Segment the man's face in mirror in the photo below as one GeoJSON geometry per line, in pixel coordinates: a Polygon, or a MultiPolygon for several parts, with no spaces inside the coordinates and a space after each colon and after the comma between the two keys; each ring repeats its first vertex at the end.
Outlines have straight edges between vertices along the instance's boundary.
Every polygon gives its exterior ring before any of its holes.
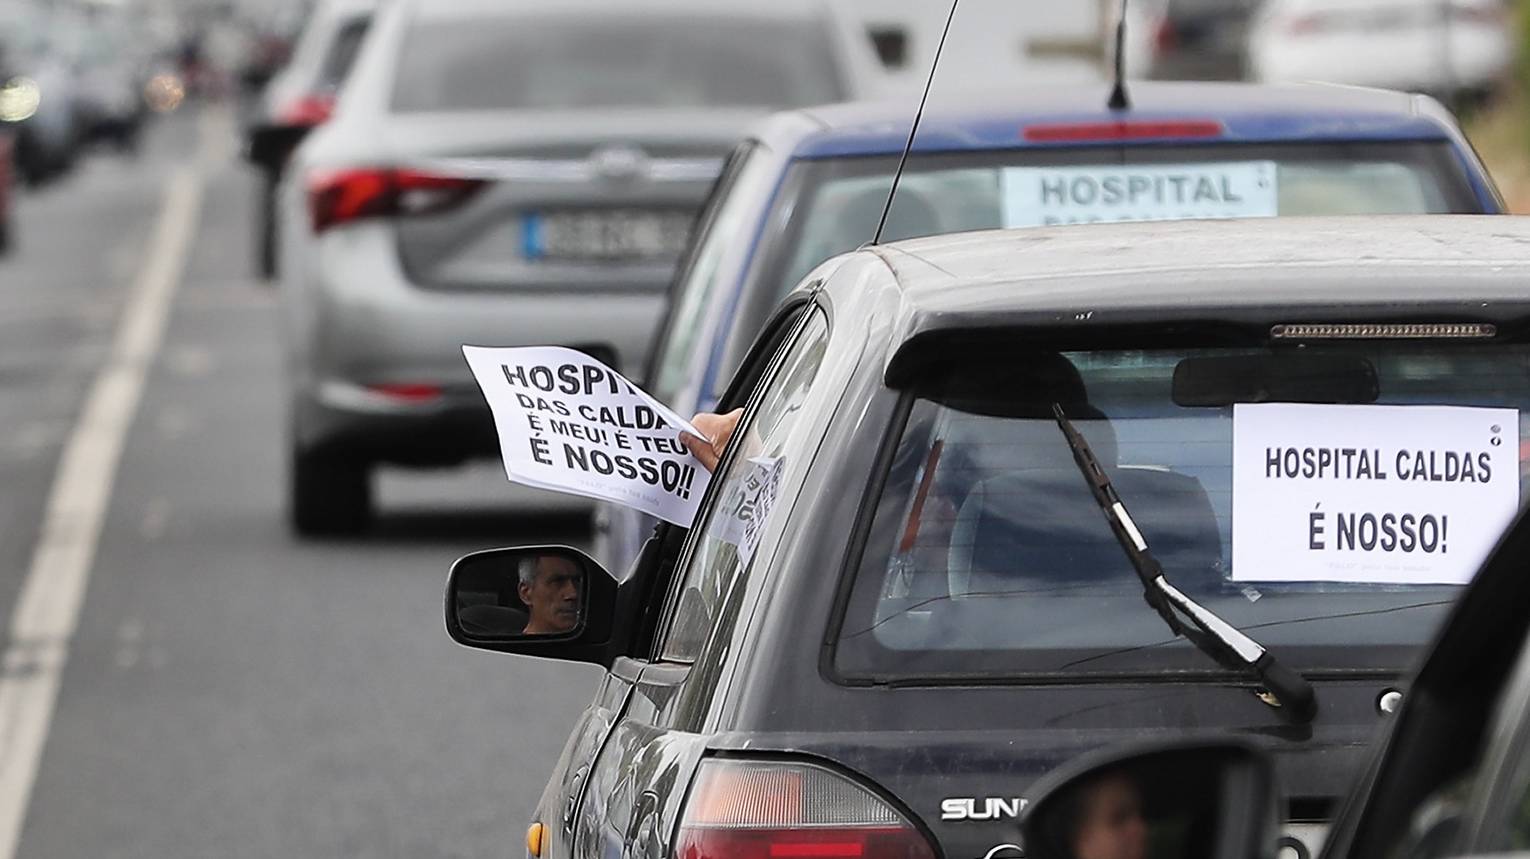
{"type": "Polygon", "coordinates": [[[1078,824],[1072,836],[1073,859],[1144,859],[1147,852],[1147,826],[1143,813],[1141,795],[1133,780],[1122,771],[1103,775],[1080,788],[1082,794],[1078,810],[1078,824]]]}
{"type": "Polygon", "coordinates": [[[571,633],[579,623],[583,571],[576,563],[567,558],[548,556],[521,564],[518,594],[529,610],[529,619],[523,633],[530,635],[553,635],[571,633]]]}

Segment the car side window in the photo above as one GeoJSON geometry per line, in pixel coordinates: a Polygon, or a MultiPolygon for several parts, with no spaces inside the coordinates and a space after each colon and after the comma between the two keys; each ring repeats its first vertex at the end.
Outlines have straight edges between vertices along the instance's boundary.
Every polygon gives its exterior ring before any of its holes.
{"type": "Polygon", "coordinates": [[[783,451],[822,363],[828,342],[828,323],[822,311],[813,310],[785,350],[773,374],[756,397],[756,404],[735,432],[729,454],[716,478],[719,482],[699,516],[690,553],[679,569],[681,580],[660,658],[665,661],[692,662],[699,654],[731,589],[748,569],[753,537],[758,534],[774,505],[770,502],[784,466],[783,451]]]}
{"type": "Polygon", "coordinates": [[[706,314],[719,288],[726,287],[724,273],[730,269],[723,264],[728,253],[740,253],[739,234],[748,228],[748,218],[756,209],[755,200],[774,173],[761,145],[750,143],[730,161],[729,172],[723,176],[714,192],[711,210],[701,220],[692,251],[671,299],[671,309],[654,358],[649,390],[662,401],[672,403],[694,374],[690,358],[707,327],[706,314]]]}

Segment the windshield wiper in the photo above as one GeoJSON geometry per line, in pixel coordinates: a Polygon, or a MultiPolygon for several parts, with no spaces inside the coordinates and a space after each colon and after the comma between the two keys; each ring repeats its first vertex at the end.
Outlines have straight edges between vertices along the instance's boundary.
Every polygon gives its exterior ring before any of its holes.
{"type": "Polygon", "coordinates": [[[1092,494],[1143,585],[1145,600],[1164,620],[1176,636],[1182,636],[1222,665],[1251,674],[1265,687],[1259,698],[1274,707],[1284,718],[1295,723],[1310,723],[1317,709],[1313,688],[1304,678],[1279,663],[1269,651],[1235,627],[1178,590],[1169,581],[1083,435],[1071,423],[1060,404],[1053,403],[1053,412],[1092,494]]]}

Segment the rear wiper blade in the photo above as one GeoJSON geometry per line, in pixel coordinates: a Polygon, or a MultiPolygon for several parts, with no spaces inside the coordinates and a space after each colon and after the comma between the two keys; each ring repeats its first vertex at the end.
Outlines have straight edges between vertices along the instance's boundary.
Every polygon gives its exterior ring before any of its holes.
{"type": "Polygon", "coordinates": [[[1060,404],[1053,403],[1054,416],[1093,495],[1143,585],[1145,600],[1164,620],[1176,636],[1181,636],[1223,665],[1252,674],[1265,688],[1260,697],[1292,723],[1310,723],[1317,709],[1313,688],[1303,677],[1280,664],[1268,650],[1228,622],[1190,598],[1170,583],[1084,436],[1071,423],[1060,404]]]}

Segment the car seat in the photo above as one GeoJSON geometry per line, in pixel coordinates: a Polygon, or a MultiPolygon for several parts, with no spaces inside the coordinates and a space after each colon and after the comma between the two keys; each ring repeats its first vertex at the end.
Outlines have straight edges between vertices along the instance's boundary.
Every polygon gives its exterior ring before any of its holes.
{"type": "MultiPolygon", "coordinates": [[[[949,589],[953,596],[1021,591],[1067,589],[1112,583],[1135,583],[1135,573],[1056,428],[1037,422],[1031,426],[1037,430],[1050,429],[1057,438],[1056,445],[1036,438],[1037,449],[1047,451],[1049,464],[1002,474],[980,482],[962,503],[953,532],[948,568],[949,589]]],[[[1107,465],[1107,473],[1169,579],[1185,591],[1204,591],[1221,585],[1221,547],[1215,514],[1205,490],[1195,478],[1157,467],[1107,465]]]]}

